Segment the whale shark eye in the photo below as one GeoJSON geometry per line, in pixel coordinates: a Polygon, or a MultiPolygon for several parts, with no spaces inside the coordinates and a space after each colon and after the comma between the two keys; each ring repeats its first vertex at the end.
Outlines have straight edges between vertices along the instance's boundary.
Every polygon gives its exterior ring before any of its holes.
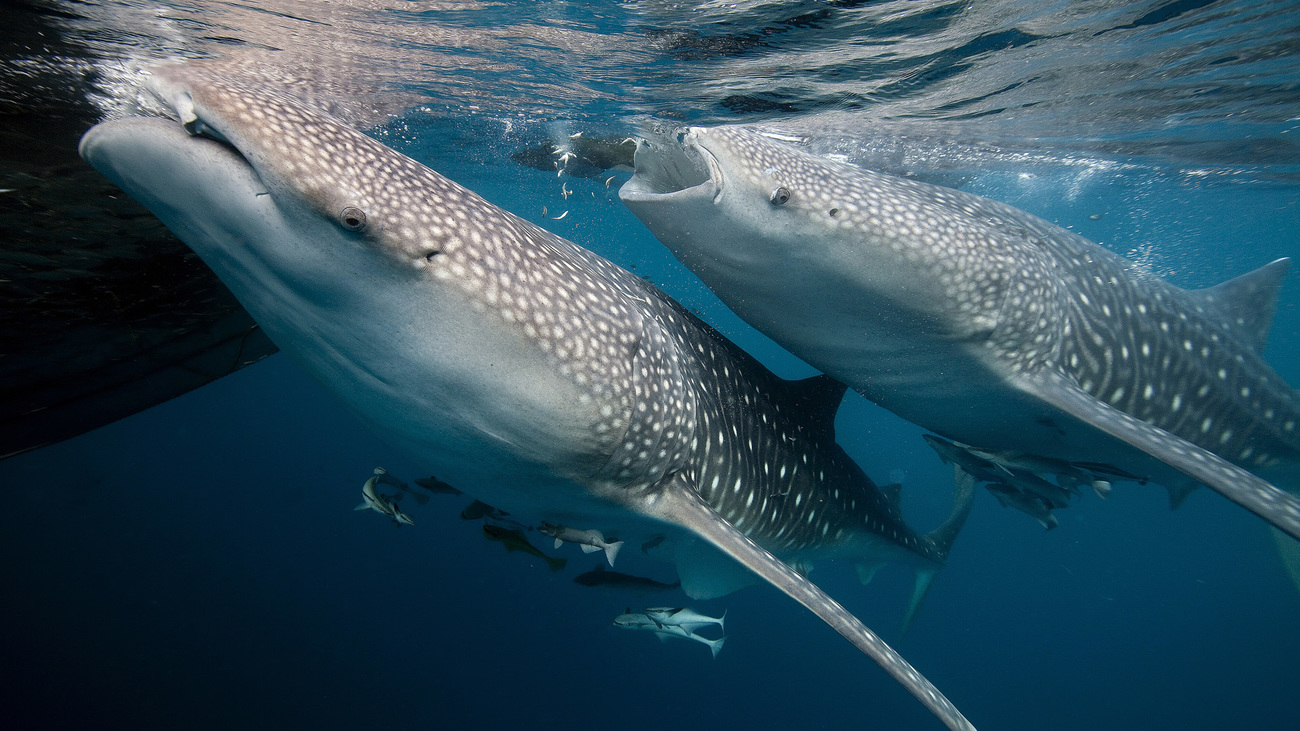
{"type": "Polygon", "coordinates": [[[340,225],[348,231],[357,232],[365,228],[367,220],[366,213],[357,207],[349,206],[343,209],[339,214],[338,218],[340,225]]]}
{"type": "Polygon", "coordinates": [[[772,191],[769,198],[770,202],[774,205],[783,205],[790,199],[791,193],[785,186],[779,186],[772,191]]]}

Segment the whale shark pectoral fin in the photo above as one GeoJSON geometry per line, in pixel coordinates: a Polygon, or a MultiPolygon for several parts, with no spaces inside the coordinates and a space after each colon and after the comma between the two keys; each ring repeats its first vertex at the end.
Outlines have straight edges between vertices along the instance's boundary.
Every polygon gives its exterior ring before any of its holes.
{"type": "Polygon", "coordinates": [[[1260,478],[1208,451],[1149,423],[1140,420],[1092,397],[1059,373],[1017,377],[1017,386],[1026,392],[1108,434],[1148,454],[1206,485],[1260,517],[1287,534],[1300,540],[1300,500],[1260,478]]]}
{"type": "Polygon", "coordinates": [[[869,628],[814,584],[747,537],[706,504],[682,476],[674,478],[639,506],[642,513],[692,532],[810,610],[872,659],[919,700],[952,730],[973,731],[974,727],[939,690],[869,628]]]}

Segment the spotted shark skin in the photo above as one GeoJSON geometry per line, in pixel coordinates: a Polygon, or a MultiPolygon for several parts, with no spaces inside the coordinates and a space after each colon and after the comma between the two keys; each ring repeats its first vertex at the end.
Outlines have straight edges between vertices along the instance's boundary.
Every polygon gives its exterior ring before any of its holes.
{"type": "Polygon", "coordinates": [[[802,383],[780,380],[657,289],[616,265],[496,207],[437,173],[256,80],[223,76],[220,65],[200,62],[157,69],[148,84],[181,121],[135,118],[101,124],[84,135],[80,152],[89,163],[149,208],[214,269],[282,350],[385,437],[473,496],[519,515],[562,524],[595,526],[631,539],[675,532],[680,542],[704,542],[801,603],[877,662],[951,729],[974,728],[940,692],[859,620],[774,554],[795,558],[849,556],[870,561],[901,558],[932,572],[943,560],[971,505],[966,495],[941,528],[923,537],[906,526],[897,508],[835,444],[831,424],[845,387],[822,376],[802,383]]]}
{"type": "Polygon", "coordinates": [[[1140,272],[1132,263],[1058,226],[1004,204],[955,190],[880,174],[806,154],[782,135],[742,127],[690,128],[678,143],[649,139],[637,151],[636,173],[619,193],[628,207],[737,314],[801,358],[910,421],[958,441],[987,448],[1116,465],[1169,487],[1174,502],[1198,483],[1206,484],[1293,537],[1300,537],[1300,501],[1265,480],[1300,490],[1300,397],[1261,358],[1282,277],[1290,264],[1284,259],[1208,290],[1183,290],[1140,272]]]}

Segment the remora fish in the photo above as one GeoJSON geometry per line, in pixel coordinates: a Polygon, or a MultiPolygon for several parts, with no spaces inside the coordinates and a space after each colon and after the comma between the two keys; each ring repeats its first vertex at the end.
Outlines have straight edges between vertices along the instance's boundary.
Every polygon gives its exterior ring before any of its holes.
{"type": "Polygon", "coordinates": [[[944,462],[954,464],[977,480],[996,483],[1003,483],[1021,492],[1039,497],[1050,509],[1068,507],[1071,493],[1065,488],[1050,482],[1032,472],[989,460],[989,453],[973,449],[966,445],[947,441],[932,435],[923,435],[924,440],[936,451],[944,462]]]}
{"type": "Polygon", "coordinates": [[[397,524],[414,525],[413,519],[398,506],[397,499],[401,493],[393,497],[388,497],[377,492],[376,487],[379,483],[394,485],[405,491],[409,488],[403,483],[390,476],[381,468],[376,468],[374,476],[370,477],[363,485],[363,502],[355,507],[356,511],[370,509],[393,518],[397,524]]]}
{"type": "Polygon", "coordinates": [[[508,517],[509,514],[479,500],[474,500],[471,504],[465,507],[462,511],[460,517],[465,520],[476,520],[485,518],[493,520],[502,520],[508,517]]]}
{"type": "MultiPolygon", "coordinates": [[[[785,555],[844,555],[866,560],[904,559],[917,568],[920,589],[937,570],[969,510],[969,495],[938,531],[921,537],[833,441],[833,415],[844,388],[818,378],[804,384],[781,381],[661,292],[622,268],[500,209],[394,150],[251,79],[222,79],[219,65],[196,63],[159,69],[147,82],[181,121],[135,118],[99,124],[83,137],[80,153],[99,171],[153,211],[209,264],[282,350],[383,436],[468,493],[511,512],[562,524],[593,525],[644,537],[670,530],[678,541],[711,547],[800,602],[876,661],[953,730],[973,727],[942,694],[858,619],[755,541],[785,555]]],[[[677,551],[679,572],[691,551],[677,551]]]]}
{"type": "Polygon", "coordinates": [[[1146,484],[1146,480],[1105,465],[1088,466],[1016,451],[1000,451],[982,450],[964,445],[974,455],[990,462],[1006,473],[1029,472],[1037,475],[1050,474],[1055,476],[1058,485],[1073,493],[1078,493],[1080,484],[1089,484],[1102,499],[1107,497],[1111,488],[1111,477],[1121,476],[1132,481],[1146,484]]]}
{"type": "Polygon", "coordinates": [[[690,128],[681,146],[651,142],[638,148],[635,176],[621,188],[620,197],[669,249],[741,317],[809,363],[912,422],[951,438],[985,448],[1113,464],[1167,486],[1175,501],[1199,481],[1300,539],[1300,501],[1260,478],[1294,480],[1300,449],[1300,398],[1261,357],[1287,259],[1206,290],[1182,290],[1141,272],[1130,262],[1060,227],[1007,205],[951,189],[885,175],[813,156],[762,132],[742,127],[690,128]]]}
{"type": "Polygon", "coordinates": [[[1045,529],[1050,530],[1058,526],[1058,520],[1052,512],[1052,506],[1035,494],[1026,493],[1006,483],[997,482],[987,484],[986,488],[995,496],[1003,507],[1011,507],[1032,517],[1040,523],[1045,529]]]}
{"type": "Polygon", "coordinates": [[[555,539],[554,548],[560,548],[564,542],[577,543],[585,554],[603,550],[609,565],[613,566],[617,555],[623,544],[622,541],[607,542],[601,531],[593,529],[582,530],[543,521],[539,527],[539,531],[555,539]]]}
{"type": "Polygon", "coordinates": [[[681,582],[667,583],[661,582],[645,577],[607,570],[603,565],[599,565],[594,569],[574,577],[574,582],[584,586],[593,587],[599,586],[641,592],[666,591],[681,588],[681,582]]]}
{"type": "Polygon", "coordinates": [[[633,613],[629,610],[615,618],[614,624],[620,628],[652,631],[662,642],[673,637],[691,640],[704,644],[710,648],[713,658],[716,658],[725,641],[726,636],[716,639],[710,639],[693,633],[680,626],[674,625],[663,625],[645,613],[633,613]]]}
{"type": "Polygon", "coordinates": [[[460,490],[431,476],[427,478],[418,478],[414,480],[417,485],[431,493],[442,494],[458,495],[462,494],[460,490]]]}
{"type": "Polygon", "coordinates": [[[359,511],[368,509],[373,510],[387,516],[393,517],[393,507],[386,498],[378,494],[375,489],[377,481],[377,477],[370,477],[363,485],[363,502],[356,506],[354,510],[359,511]]]}
{"type": "Polygon", "coordinates": [[[644,614],[652,619],[661,627],[674,626],[680,627],[689,633],[693,633],[702,628],[715,625],[721,630],[725,632],[725,620],[726,612],[719,618],[709,617],[689,608],[648,608],[644,610],[644,614]]]}
{"type": "Polygon", "coordinates": [[[540,558],[546,562],[552,571],[560,571],[567,563],[567,559],[548,556],[530,542],[521,530],[507,528],[488,523],[483,525],[482,529],[487,539],[499,542],[505,547],[508,553],[518,551],[540,558]]]}

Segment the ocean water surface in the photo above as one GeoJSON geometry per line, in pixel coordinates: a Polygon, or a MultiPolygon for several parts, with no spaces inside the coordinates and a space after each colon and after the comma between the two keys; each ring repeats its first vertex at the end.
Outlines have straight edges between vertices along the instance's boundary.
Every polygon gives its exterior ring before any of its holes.
{"type": "MultiPolygon", "coordinates": [[[[623,170],[576,177],[517,153],[572,144],[570,135],[627,137],[643,126],[763,122],[801,131],[818,151],[1002,200],[1080,233],[1184,287],[1205,287],[1300,250],[1300,13],[1288,2],[339,2],[28,2],[25,19],[49,35],[9,54],[6,113],[48,109],[56,85],[101,119],[150,107],[133,89],[141,69],[158,60],[222,55],[274,66],[301,93],[479,194],[654,281],[785,378],[814,372],[731,315],[617,200],[623,170]]],[[[470,498],[440,495],[408,509],[417,524],[400,527],[372,512],[354,512],[362,483],[378,465],[407,480],[423,476],[417,463],[387,447],[279,354],[187,394],[82,436],[1,461],[0,724],[7,728],[782,728],[938,729],[929,713],[862,655],[786,597],[765,586],[698,603],[675,591],[641,596],[578,586],[571,579],[602,561],[530,532],[535,544],[569,561],[563,571],[484,539],[480,523],[459,518],[470,498]],[[727,614],[727,644],[715,661],[703,647],[612,627],[617,613],[662,604],[727,614]]],[[[982,729],[1295,729],[1300,722],[1300,587],[1291,584],[1264,523],[1205,489],[1171,512],[1164,489],[1119,482],[1107,501],[1089,493],[1062,511],[1052,532],[983,493],[913,627],[899,636],[912,576],[892,566],[863,588],[850,565],[820,564],[810,578],[878,631],[982,729]]],[[[952,476],[920,438],[921,430],[852,395],[836,420],[839,440],[878,483],[901,477],[908,522],[926,531],[948,512],[952,476]]],[[[1287,281],[1266,354],[1288,382],[1300,385],[1300,285],[1287,281]]],[[[625,548],[617,569],[672,582],[674,569],[625,548]]]]}

